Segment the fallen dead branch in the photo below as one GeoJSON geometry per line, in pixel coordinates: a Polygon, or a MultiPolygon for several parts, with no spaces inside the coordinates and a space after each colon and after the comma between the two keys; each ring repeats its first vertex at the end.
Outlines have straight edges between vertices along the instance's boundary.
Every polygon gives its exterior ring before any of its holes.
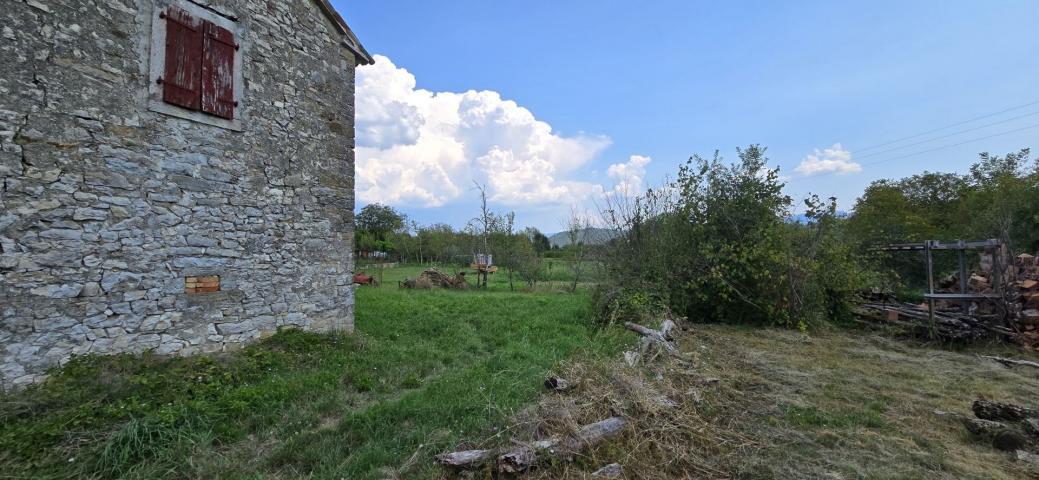
{"type": "Polygon", "coordinates": [[[474,468],[486,463],[494,456],[494,452],[490,450],[467,450],[462,451],[439,454],[435,456],[435,460],[442,465],[458,468],[474,468]]]}
{"type": "Polygon", "coordinates": [[[637,350],[629,351],[624,353],[625,360],[630,366],[634,366],[644,359],[649,354],[655,358],[654,347],[662,348],[668,354],[673,353],[677,350],[672,341],[671,331],[677,326],[669,317],[662,322],[659,331],[633,322],[625,322],[625,328],[640,334],[642,337],[637,350]]]}
{"type": "MultiPolygon", "coordinates": [[[[550,459],[570,460],[573,455],[585,449],[593,447],[601,442],[622,432],[626,422],[621,417],[612,417],[604,420],[580,427],[574,434],[535,441],[521,446],[498,456],[497,467],[500,472],[511,473],[522,472],[550,459]]],[[[466,450],[435,455],[436,462],[442,465],[463,469],[478,468],[490,462],[496,456],[493,450],[466,450]]]]}
{"type": "Polygon", "coordinates": [[[621,467],[618,463],[612,463],[607,465],[592,473],[592,476],[596,478],[619,478],[623,475],[623,471],[621,467]]]}
{"type": "Polygon", "coordinates": [[[601,421],[581,427],[574,435],[563,438],[554,438],[534,442],[499,456],[498,461],[498,471],[506,473],[518,473],[529,469],[541,462],[553,458],[561,458],[566,459],[574,454],[599,443],[622,432],[626,422],[621,417],[612,417],[601,421]]]}
{"type": "Polygon", "coordinates": [[[664,319],[659,330],[652,329],[633,322],[625,322],[625,328],[632,331],[636,332],[645,337],[649,337],[660,342],[669,342],[673,339],[671,336],[671,332],[677,325],[670,319],[664,319]]]}
{"type": "Polygon", "coordinates": [[[1010,359],[996,356],[979,355],[980,358],[993,360],[1002,364],[1008,368],[1015,366],[1028,366],[1030,367],[1039,368],[1039,362],[1035,362],[1031,361],[1023,360],[1010,359]]]}

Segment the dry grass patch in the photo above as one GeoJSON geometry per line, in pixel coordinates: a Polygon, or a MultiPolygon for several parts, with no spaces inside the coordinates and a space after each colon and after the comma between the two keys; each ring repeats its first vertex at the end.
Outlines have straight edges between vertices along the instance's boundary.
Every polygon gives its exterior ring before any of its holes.
{"type": "MultiPolygon", "coordinates": [[[[622,465],[626,479],[723,478],[803,479],[908,478],[991,479],[1034,478],[1025,465],[968,434],[960,423],[933,415],[934,409],[970,414],[970,403],[979,396],[1034,406],[1039,374],[1033,369],[1010,369],[975,356],[978,350],[954,351],[912,344],[868,332],[837,330],[805,335],[793,331],[694,324],[693,332],[678,335],[680,354],[649,365],[631,368],[618,359],[601,362],[571,362],[562,364],[555,373],[578,384],[566,392],[546,392],[537,404],[515,415],[511,427],[490,432],[462,448],[497,448],[572,433],[579,426],[617,415],[629,420],[623,436],[577,455],[572,462],[559,461],[527,474],[524,478],[592,479],[590,473],[614,461],[622,465]]],[[[462,475],[471,478],[495,478],[491,468],[462,475]]],[[[453,479],[459,474],[445,471],[440,476],[453,479]]]]}

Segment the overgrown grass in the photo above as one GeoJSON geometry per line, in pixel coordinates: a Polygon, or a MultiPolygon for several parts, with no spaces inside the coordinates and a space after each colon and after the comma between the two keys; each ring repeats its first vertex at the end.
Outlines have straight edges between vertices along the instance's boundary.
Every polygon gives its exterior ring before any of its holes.
{"type": "Polygon", "coordinates": [[[498,279],[491,291],[398,291],[394,278],[417,274],[419,267],[387,271],[383,288],[358,288],[356,335],[320,335],[287,330],[233,354],[170,359],[151,356],[82,357],[74,360],[42,384],[0,399],[0,477],[197,478],[259,477],[382,478],[384,467],[397,467],[418,451],[428,453],[499,424],[538,395],[541,377],[559,361],[575,355],[592,359],[616,353],[623,342],[620,333],[598,331],[589,320],[588,294],[504,292],[498,279]]]}

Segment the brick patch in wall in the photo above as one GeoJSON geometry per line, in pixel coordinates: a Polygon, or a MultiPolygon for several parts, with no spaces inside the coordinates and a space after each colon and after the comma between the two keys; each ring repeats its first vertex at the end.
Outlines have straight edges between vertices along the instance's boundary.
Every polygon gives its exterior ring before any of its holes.
{"type": "Polygon", "coordinates": [[[185,278],[185,293],[191,294],[198,293],[203,293],[220,292],[220,276],[190,276],[185,278]]]}

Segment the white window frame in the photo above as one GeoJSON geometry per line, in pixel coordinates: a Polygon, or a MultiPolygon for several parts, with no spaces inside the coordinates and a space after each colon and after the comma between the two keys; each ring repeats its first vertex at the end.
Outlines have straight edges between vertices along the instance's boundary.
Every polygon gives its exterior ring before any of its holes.
{"type": "Polygon", "coordinates": [[[239,23],[231,20],[212,11],[190,2],[175,0],[157,0],[154,4],[152,15],[149,51],[148,110],[159,113],[235,131],[244,131],[243,123],[246,119],[244,97],[243,58],[246,47],[243,41],[243,31],[239,23]],[[207,20],[232,32],[239,47],[234,54],[234,98],[237,103],[234,112],[234,118],[229,120],[205,112],[192,110],[168,103],[163,101],[163,87],[157,80],[164,77],[165,69],[166,20],[159,16],[171,6],[175,6],[200,19],[207,20]]]}

